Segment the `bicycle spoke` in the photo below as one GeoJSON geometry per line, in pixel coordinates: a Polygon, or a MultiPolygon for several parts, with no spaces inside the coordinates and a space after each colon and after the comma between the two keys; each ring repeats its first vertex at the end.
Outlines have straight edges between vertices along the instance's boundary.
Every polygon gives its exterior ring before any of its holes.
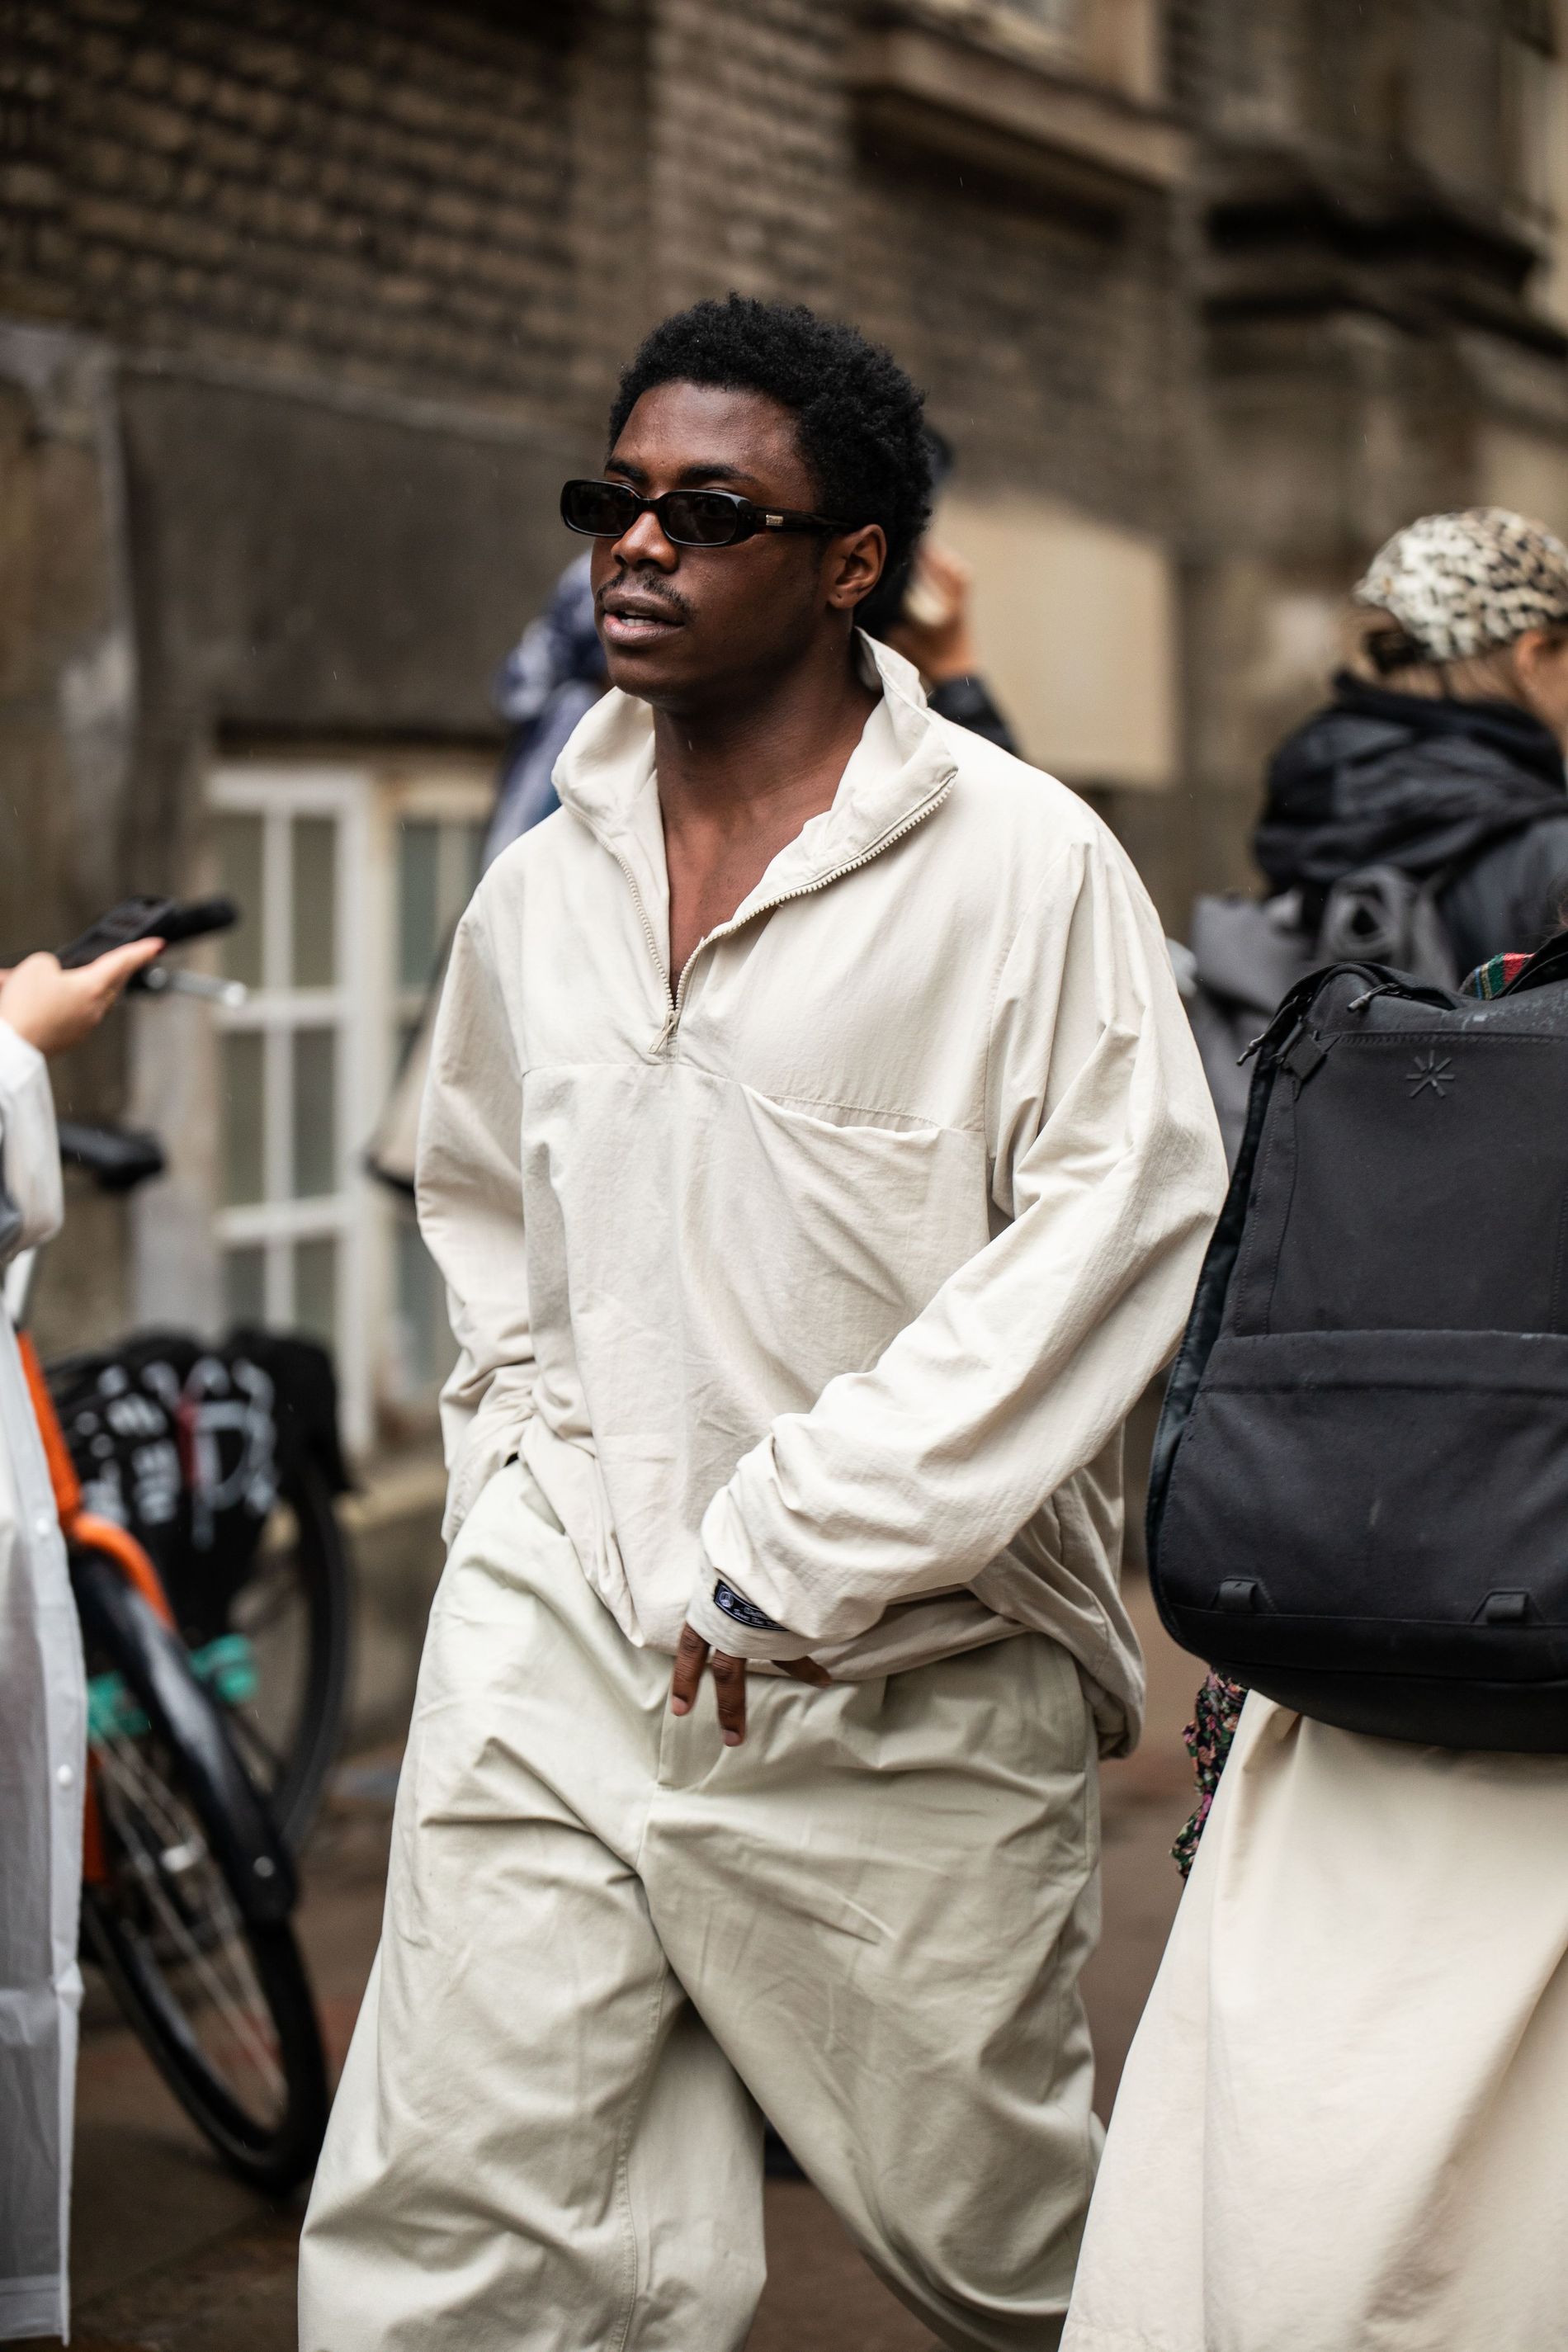
{"type": "MultiPolygon", "coordinates": [[[[219,2023],[219,2050],[225,2032],[235,2057],[224,2073],[232,2076],[234,2066],[257,2077],[275,2116],[287,2102],[287,2087],[269,2019],[236,1910],[194,1816],[173,1795],[132,1741],[115,1737],[95,1744],[104,1810],[121,1846],[147,1916],[219,2023]],[[205,1935],[205,1943],[185,1911],[188,1904],[205,1935]]],[[[181,2003],[198,2038],[208,2047],[214,2036],[203,2036],[186,2004],[181,2003]]]]}

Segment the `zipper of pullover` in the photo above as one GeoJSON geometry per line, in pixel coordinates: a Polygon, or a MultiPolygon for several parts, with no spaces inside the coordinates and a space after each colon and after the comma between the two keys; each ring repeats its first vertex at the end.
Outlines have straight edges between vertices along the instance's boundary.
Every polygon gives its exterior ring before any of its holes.
{"type": "Polygon", "coordinates": [[[632,893],[649,950],[665,987],[669,1004],[662,1027],[648,1049],[650,1056],[661,1054],[673,1037],[684,1006],[688,980],[703,950],[780,906],[816,893],[863,866],[913,829],[939,806],[950,793],[956,778],[951,776],[921,805],[853,858],[795,888],[779,893],[704,935],[694,948],[673,991],[670,986],[668,965],[628,863],[614,851],[632,893]]]}
{"type": "Polygon", "coordinates": [[[861,867],[911,830],[932,813],[952,789],[954,777],[950,777],[927,801],[855,857],[795,889],[781,892],[706,934],[689,958],[673,997],[670,1013],[652,1050],[661,1053],[672,1039],[683,1009],[688,980],[700,954],[708,948],[782,905],[815,894],[861,867]]]}

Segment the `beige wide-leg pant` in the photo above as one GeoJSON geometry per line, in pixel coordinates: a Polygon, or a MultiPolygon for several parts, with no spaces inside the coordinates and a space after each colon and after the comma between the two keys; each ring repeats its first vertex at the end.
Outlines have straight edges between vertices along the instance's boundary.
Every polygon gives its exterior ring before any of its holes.
{"type": "Polygon", "coordinates": [[[1035,1633],[892,1677],[820,1689],[753,1675],[745,1745],[722,1748],[710,1690],[687,1719],[668,1712],[668,1658],[631,1646],[586,1584],[574,1550],[525,1469],[513,1464],[490,1482],[454,1548],[432,1616],[397,1806],[383,1942],[341,2085],[301,2246],[300,2352],[738,2352],[763,2284],[759,2101],[891,2288],[959,2352],[1055,2352],[1099,2147],[1078,1974],[1098,1926],[1094,1734],[1074,1662],[1035,1633]]]}

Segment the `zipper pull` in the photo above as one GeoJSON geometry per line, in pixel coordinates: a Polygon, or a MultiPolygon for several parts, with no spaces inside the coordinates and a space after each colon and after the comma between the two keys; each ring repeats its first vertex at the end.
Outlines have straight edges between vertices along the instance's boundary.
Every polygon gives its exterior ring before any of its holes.
{"type": "Polygon", "coordinates": [[[675,1028],[679,1011],[672,1002],[661,1029],[649,1048],[650,1056],[660,1055],[669,1040],[675,1028]]]}

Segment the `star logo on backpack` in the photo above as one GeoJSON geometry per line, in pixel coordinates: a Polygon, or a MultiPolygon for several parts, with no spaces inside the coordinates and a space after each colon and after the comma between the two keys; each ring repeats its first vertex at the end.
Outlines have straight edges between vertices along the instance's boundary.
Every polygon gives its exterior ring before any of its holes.
{"type": "Polygon", "coordinates": [[[1412,1098],[1429,1089],[1440,1098],[1445,1097],[1448,1088],[1457,1082],[1451,1056],[1442,1055],[1434,1050],[1423,1055],[1418,1055],[1406,1076],[1407,1088],[1412,1098]]]}

